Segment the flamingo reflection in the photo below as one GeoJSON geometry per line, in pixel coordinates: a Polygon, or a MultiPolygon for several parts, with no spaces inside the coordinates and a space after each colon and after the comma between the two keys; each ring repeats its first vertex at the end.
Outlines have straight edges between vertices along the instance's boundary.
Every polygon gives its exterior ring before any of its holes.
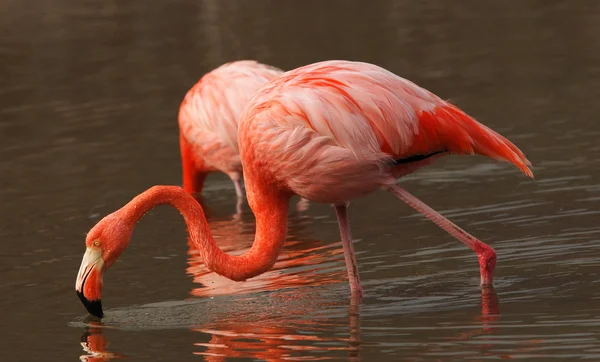
{"type": "MultiPolygon", "coordinates": [[[[283,251],[284,255],[279,259],[272,270],[258,277],[250,279],[243,283],[236,282],[209,271],[205,266],[198,252],[194,247],[190,246],[187,273],[193,276],[193,282],[203,286],[193,289],[190,294],[197,297],[223,295],[244,294],[257,291],[274,291],[297,287],[307,288],[313,286],[320,286],[330,284],[341,283],[345,281],[345,274],[342,268],[343,264],[337,263],[339,267],[334,270],[324,271],[322,267],[324,263],[330,263],[336,259],[343,261],[343,249],[334,245],[322,245],[317,241],[310,242],[304,241],[290,241],[287,248],[283,251]]],[[[245,245],[242,250],[225,242],[219,246],[225,250],[229,249],[242,253],[249,249],[251,245],[245,245]]]]}
{"type": "MultiPolygon", "coordinates": [[[[332,329],[346,330],[348,327],[344,321],[333,321],[327,318],[322,318],[310,321],[302,320],[301,315],[296,315],[296,318],[263,322],[230,322],[191,328],[192,332],[198,332],[198,339],[208,335],[210,339],[207,343],[197,341],[194,346],[201,347],[202,351],[193,351],[194,355],[203,356],[203,360],[216,362],[236,357],[250,358],[267,361],[283,361],[297,358],[304,359],[325,359],[334,354],[339,353],[339,357],[348,356],[350,361],[358,361],[360,341],[358,305],[351,305],[351,309],[349,325],[350,329],[349,337],[330,337],[332,329]]],[[[84,333],[81,344],[86,353],[79,358],[83,361],[98,362],[105,362],[121,356],[106,350],[108,343],[105,336],[103,325],[99,323],[89,322],[94,324],[84,333]]]]}
{"type": "Polygon", "coordinates": [[[516,353],[530,353],[539,350],[541,340],[536,339],[516,342],[518,346],[512,354],[501,354],[493,351],[492,349],[497,346],[494,342],[492,335],[498,332],[500,326],[499,322],[501,318],[499,307],[499,300],[494,288],[492,286],[481,289],[481,315],[477,317],[477,321],[480,323],[480,327],[465,333],[461,333],[456,340],[465,341],[479,339],[488,343],[479,343],[476,345],[480,350],[480,356],[493,357],[503,359],[512,359],[516,353]]]}
{"type": "Polygon", "coordinates": [[[103,333],[102,323],[90,321],[86,328],[85,332],[81,338],[81,346],[86,354],[80,356],[80,361],[91,362],[106,362],[112,359],[119,358],[120,356],[107,350],[108,343],[103,333]]]}
{"type": "Polygon", "coordinates": [[[360,342],[358,325],[359,321],[359,313],[350,313],[350,337],[326,337],[321,335],[335,327],[346,329],[343,325],[326,319],[308,321],[301,318],[277,321],[277,326],[267,323],[230,323],[225,325],[221,324],[217,326],[192,329],[194,331],[211,335],[210,340],[206,343],[199,342],[194,345],[202,347],[202,351],[193,352],[204,357],[206,361],[217,362],[236,357],[252,358],[267,361],[279,361],[299,359],[323,359],[331,357],[324,357],[339,353],[339,357],[346,355],[352,360],[358,360],[360,342]]]}
{"type": "MultiPolygon", "coordinates": [[[[278,261],[272,271],[242,283],[234,282],[209,271],[205,266],[197,250],[189,243],[187,272],[198,286],[191,290],[190,294],[195,297],[250,294],[247,299],[266,298],[278,300],[268,305],[281,306],[278,310],[258,307],[250,313],[233,313],[228,317],[189,328],[196,334],[193,353],[208,361],[223,361],[229,358],[243,357],[268,361],[280,361],[294,359],[306,359],[345,358],[357,362],[360,357],[361,336],[360,329],[360,303],[353,299],[348,307],[346,298],[338,301],[311,296],[313,287],[346,282],[342,245],[338,243],[326,244],[308,237],[312,218],[297,215],[290,219],[290,236],[278,261]],[[345,310],[338,318],[321,315],[320,310],[345,310]],[[254,297],[249,293],[258,291],[270,293],[254,297]],[[286,309],[286,304],[296,307],[286,309]]],[[[211,217],[211,225],[220,248],[229,253],[243,253],[251,246],[254,224],[243,220],[243,214],[236,213],[227,217],[211,217]]],[[[463,341],[496,333],[500,317],[498,298],[493,288],[481,290],[481,313],[477,314],[477,328],[472,331],[460,334],[456,339],[463,341]]],[[[107,344],[100,323],[91,326],[82,339],[82,345],[87,354],[80,358],[86,361],[107,361],[118,356],[106,350],[107,344]]],[[[493,356],[492,344],[472,346],[481,350],[482,355],[493,356]]],[[[510,358],[496,353],[495,357],[510,358]]]]}
{"type": "Polygon", "coordinates": [[[468,332],[462,333],[458,336],[458,340],[468,340],[479,336],[493,334],[498,327],[497,323],[500,319],[499,300],[497,295],[493,287],[486,287],[481,289],[481,314],[477,317],[477,321],[480,323],[480,327],[468,332]]]}
{"type": "MultiPolygon", "coordinates": [[[[346,282],[346,274],[344,268],[343,249],[340,243],[325,244],[320,241],[310,239],[307,234],[312,220],[301,213],[309,206],[305,200],[300,200],[296,206],[295,213],[290,219],[289,237],[277,262],[271,271],[241,283],[233,281],[212,272],[206,268],[198,251],[188,238],[188,264],[187,273],[193,277],[193,282],[202,286],[190,290],[193,297],[207,297],[219,295],[237,295],[260,291],[271,291],[269,298],[284,299],[303,298],[296,292],[286,292],[293,288],[306,288],[346,282]]],[[[272,317],[267,310],[264,318],[253,316],[253,321],[243,322],[239,320],[221,321],[217,324],[204,326],[191,329],[211,336],[208,342],[199,342],[194,344],[205,349],[194,353],[203,356],[208,361],[220,361],[233,357],[244,357],[270,361],[289,360],[294,354],[321,351],[347,351],[351,358],[358,356],[359,338],[358,326],[359,320],[358,305],[352,303],[350,309],[350,337],[323,337],[318,335],[318,331],[329,329],[335,322],[325,319],[307,321],[302,319],[302,314],[310,311],[297,311],[285,314],[285,320],[277,319],[269,323],[264,321],[272,317]]],[[[234,255],[244,253],[251,247],[254,233],[254,224],[245,223],[238,213],[230,220],[218,220],[213,217],[210,221],[217,242],[222,250],[234,255]]],[[[339,327],[347,329],[345,322],[339,327]]],[[[281,300],[283,306],[287,300],[281,300]]]]}
{"type": "MultiPolygon", "coordinates": [[[[310,240],[309,235],[312,219],[302,214],[297,208],[295,214],[289,219],[289,237],[276,264],[270,271],[248,280],[242,283],[234,281],[210,271],[205,265],[198,251],[188,237],[188,264],[187,273],[193,277],[193,282],[202,286],[192,289],[190,295],[197,297],[203,297],[221,295],[236,295],[259,291],[275,291],[298,287],[304,288],[346,282],[346,274],[344,269],[343,248],[341,243],[324,243],[318,240],[310,240]]],[[[241,214],[235,214],[230,220],[211,218],[210,222],[214,237],[222,250],[232,255],[243,254],[252,246],[255,224],[242,221],[241,214]]],[[[298,204],[307,204],[302,199],[298,204]]]]}
{"type": "MultiPolygon", "coordinates": [[[[257,308],[250,313],[238,313],[234,312],[230,316],[189,328],[197,334],[193,353],[208,361],[223,361],[229,358],[242,357],[268,361],[278,361],[300,359],[346,358],[352,361],[358,361],[360,357],[361,336],[360,331],[360,305],[354,301],[344,307],[345,301],[333,301],[311,296],[311,292],[299,293],[297,289],[274,290],[257,298],[265,298],[274,299],[267,305],[274,306],[294,305],[296,308],[257,308]],[[348,308],[340,317],[325,316],[318,311],[325,310],[339,310],[335,308],[348,308]]],[[[500,316],[498,297],[493,289],[484,289],[481,295],[481,310],[476,317],[478,328],[471,332],[459,334],[455,341],[464,342],[495,333],[500,327],[498,323],[500,316]]],[[[106,350],[107,344],[102,333],[101,323],[91,324],[84,337],[82,345],[87,354],[80,359],[87,361],[106,361],[117,356],[106,350]]],[[[468,347],[480,350],[480,355],[498,358],[512,358],[511,355],[497,353],[492,350],[494,343],[485,344],[475,344],[468,347]]],[[[535,348],[535,340],[514,349],[516,353],[535,348]]],[[[429,352],[436,350],[443,352],[447,347],[446,343],[438,344],[433,343],[429,348],[429,352]]],[[[267,287],[272,285],[266,280],[267,287]]],[[[346,277],[342,272],[340,278],[346,277]]],[[[256,298],[251,296],[246,299],[256,298]]]]}

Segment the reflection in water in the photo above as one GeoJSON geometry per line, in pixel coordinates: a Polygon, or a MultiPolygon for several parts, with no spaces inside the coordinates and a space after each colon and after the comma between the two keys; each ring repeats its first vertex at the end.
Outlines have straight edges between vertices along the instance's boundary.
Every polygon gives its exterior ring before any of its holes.
{"type": "Polygon", "coordinates": [[[81,346],[86,354],[80,356],[80,361],[93,362],[105,362],[115,358],[119,358],[119,355],[112,353],[107,350],[108,342],[105,337],[102,330],[102,324],[94,321],[90,321],[88,326],[85,327],[85,332],[81,338],[81,346]]]}
{"type": "MultiPolygon", "coordinates": [[[[290,218],[290,236],[283,253],[273,270],[243,283],[234,282],[207,270],[194,247],[189,244],[187,272],[200,287],[192,289],[190,295],[201,298],[199,309],[182,313],[167,305],[161,306],[171,309],[156,319],[176,322],[172,316],[189,318],[181,323],[194,333],[193,354],[202,356],[206,361],[223,361],[229,358],[242,357],[270,361],[277,361],[301,359],[315,360],[345,357],[353,362],[360,359],[361,346],[365,345],[361,338],[361,307],[358,300],[348,299],[342,247],[339,242],[327,244],[312,240],[307,235],[312,219],[301,215],[290,218]],[[227,295],[227,299],[211,304],[212,297],[227,295]],[[198,319],[198,311],[208,315],[205,319],[198,319]]],[[[113,314],[114,320],[104,318],[105,324],[88,324],[82,345],[87,353],[81,358],[90,361],[105,361],[118,356],[106,350],[107,343],[102,330],[107,327],[123,328],[137,318],[137,323],[152,325],[152,320],[142,320],[156,313],[143,310],[136,314],[130,311],[120,315],[113,314]]],[[[244,253],[252,244],[253,224],[244,222],[239,212],[228,219],[211,219],[211,225],[222,249],[233,254],[244,253]]],[[[468,331],[457,331],[451,341],[462,343],[496,332],[500,318],[497,295],[492,287],[481,290],[481,311],[475,318],[477,326],[468,331]]],[[[481,355],[498,356],[482,338],[479,343],[471,345],[481,355]]],[[[430,346],[430,354],[442,353],[448,341],[430,346]]],[[[396,334],[403,326],[383,327],[391,334],[396,334]]],[[[379,341],[370,341],[367,345],[378,347],[379,341]]],[[[443,309],[443,305],[430,305],[431,309],[443,309]]],[[[419,313],[419,308],[413,308],[413,313],[419,313]]],[[[402,313],[412,313],[405,309],[402,313]]]]}
{"type": "MultiPolygon", "coordinates": [[[[319,332],[334,323],[326,318],[306,320],[302,317],[310,310],[295,310],[283,315],[285,320],[278,319],[270,321],[273,316],[269,308],[261,310],[259,305],[253,318],[261,322],[240,323],[237,318],[227,321],[222,321],[198,328],[192,328],[193,331],[211,335],[210,339],[207,343],[199,342],[195,346],[205,347],[203,351],[193,353],[206,357],[206,361],[222,361],[229,357],[245,357],[271,361],[277,361],[293,359],[295,353],[309,353],[313,355],[335,351],[348,351],[350,357],[357,358],[360,343],[359,320],[359,307],[355,300],[351,300],[349,318],[349,338],[321,336],[319,332]]],[[[306,293],[306,288],[346,282],[345,268],[328,271],[326,265],[332,263],[343,266],[343,250],[340,242],[324,245],[320,242],[310,240],[305,235],[311,219],[297,214],[289,222],[288,240],[281,255],[274,267],[270,271],[242,283],[236,282],[216,274],[207,269],[198,252],[188,239],[190,248],[187,272],[194,277],[194,282],[203,286],[193,289],[190,294],[197,297],[203,297],[219,295],[235,295],[267,291],[274,292],[267,297],[280,301],[280,307],[285,310],[285,305],[293,299],[304,299],[296,293],[306,293]],[[291,292],[284,290],[293,288],[299,288],[291,292]]],[[[251,247],[254,230],[250,230],[239,218],[234,216],[232,221],[211,221],[211,227],[220,234],[219,246],[225,251],[232,254],[243,254],[251,247]],[[239,237],[244,233],[248,234],[250,238],[239,237]]],[[[305,200],[300,200],[296,206],[296,212],[304,211],[308,204],[305,200]]],[[[306,307],[315,308],[312,303],[306,307]]]]}
{"type": "MultiPolygon", "coordinates": [[[[205,342],[195,342],[193,354],[203,356],[206,361],[223,361],[228,358],[239,357],[258,359],[268,361],[279,361],[300,359],[307,360],[330,359],[331,355],[340,356],[346,356],[352,361],[359,361],[360,335],[358,305],[350,305],[349,321],[344,324],[323,318],[314,320],[306,320],[302,318],[301,313],[293,313],[294,317],[287,319],[269,320],[270,316],[265,314],[266,320],[261,322],[247,322],[243,321],[220,323],[210,323],[204,326],[189,328],[193,332],[198,333],[196,340],[209,340],[205,342]],[[346,337],[340,336],[325,336],[333,328],[345,330],[346,337]]],[[[79,358],[83,361],[105,362],[123,356],[107,351],[108,342],[104,330],[109,326],[90,321],[83,336],[81,344],[85,353],[79,358]]]]}
{"type": "MultiPolygon", "coordinates": [[[[249,298],[242,302],[250,303],[254,300],[252,313],[248,314],[245,309],[229,310],[222,316],[198,325],[190,321],[188,328],[194,335],[192,354],[203,356],[206,361],[223,361],[229,358],[242,357],[268,361],[340,359],[360,360],[361,346],[383,349],[390,346],[385,341],[375,340],[364,341],[360,331],[361,317],[360,306],[352,301],[345,306],[341,303],[323,303],[320,298],[312,296],[313,302],[294,304],[294,300],[307,299],[296,290],[286,290],[249,298]],[[261,307],[265,298],[277,301],[261,307]],[[291,304],[295,308],[285,308],[291,304]]],[[[491,358],[512,358],[524,353],[533,353],[539,341],[529,339],[515,344],[513,349],[509,345],[498,352],[498,342],[490,337],[501,329],[497,295],[493,289],[483,289],[481,296],[481,310],[475,317],[468,317],[476,322],[471,331],[463,332],[456,327],[440,325],[435,329],[451,328],[455,336],[428,344],[427,353],[431,356],[447,355],[448,346],[459,346],[462,353],[474,354],[491,358]]],[[[108,343],[104,334],[106,328],[128,328],[110,320],[107,324],[89,323],[83,338],[86,355],[80,358],[89,361],[107,361],[120,355],[106,351],[108,343]]],[[[401,336],[400,340],[396,339],[398,346],[414,347],[420,344],[411,341],[419,336],[421,328],[400,325],[392,327],[379,327],[385,334],[401,336]]],[[[407,361],[420,361],[421,359],[406,358],[407,361]]]]}
{"type": "Polygon", "coordinates": [[[497,295],[493,287],[484,287],[481,292],[481,314],[479,318],[482,328],[474,331],[461,334],[460,338],[469,339],[476,336],[481,335],[489,334],[493,333],[495,327],[500,318],[499,303],[497,295]]]}
{"type": "MultiPolygon", "coordinates": [[[[454,259],[468,260],[468,254],[438,241],[419,246],[400,244],[385,254],[365,255],[361,259],[367,273],[378,273],[378,277],[370,277],[367,301],[361,305],[349,299],[341,244],[337,241],[328,243],[313,239],[313,230],[318,229],[318,220],[295,210],[289,220],[289,238],[273,270],[243,283],[234,282],[208,271],[194,247],[188,242],[187,272],[197,286],[189,291],[197,305],[155,303],[156,313],[135,307],[108,313],[102,324],[90,326],[83,338],[85,354],[81,360],[104,361],[120,356],[108,350],[103,329],[186,328],[192,336],[191,353],[210,361],[219,361],[240,357],[271,361],[302,359],[312,360],[333,358],[358,360],[374,350],[385,354],[387,350],[406,352],[406,361],[448,361],[459,357],[505,359],[529,357],[544,358],[557,343],[557,335],[519,332],[548,325],[572,326],[575,322],[587,327],[600,325],[598,318],[586,318],[590,313],[573,315],[562,321],[534,310],[527,321],[517,319],[501,318],[497,293],[493,288],[479,290],[467,280],[471,268],[468,262],[460,262],[464,267],[448,274],[442,263],[454,259]],[[477,313],[464,311],[477,300],[481,307],[477,313]],[[395,268],[386,278],[385,269],[395,268]]],[[[509,265],[530,255],[566,255],[579,252],[575,247],[565,250],[563,242],[594,246],[598,230],[592,228],[546,237],[519,238],[504,240],[500,251],[508,262],[498,285],[505,293],[504,304],[541,299],[549,301],[571,292],[574,285],[561,282],[564,273],[540,273],[535,289],[519,286],[525,279],[509,265]]],[[[246,213],[220,215],[209,205],[203,205],[217,242],[225,252],[240,255],[251,246],[255,225],[246,213]]],[[[469,209],[446,210],[459,216],[513,211],[532,206],[528,199],[517,202],[502,202],[469,209]]],[[[594,345],[576,332],[559,334],[564,347],[583,342],[589,351],[594,345]]],[[[595,259],[583,260],[578,265],[596,265],[595,259]]],[[[507,222],[504,216],[489,222],[507,222]]],[[[540,258],[533,266],[548,263],[540,258]]]]}
{"type": "MultiPolygon", "coordinates": [[[[271,291],[297,287],[304,288],[329,284],[346,282],[344,270],[334,270],[330,273],[323,273],[318,266],[339,258],[343,251],[334,244],[312,246],[315,242],[294,241],[289,243],[292,247],[300,249],[287,249],[282,257],[270,271],[242,283],[236,282],[216,274],[207,269],[203,263],[196,249],[190,245],[190,255],[188,273],[194,275],[194,282],[202,285],[202,287],[193,289],[190,294],[197,297],[220,295],[240,294],[261,291],[271,291]]],[[[251,247],[245,245],[244,249],[235,251],[243,254],[251,247]]],[[[226,251],[226,247],[221,247],[226,251]]]]}
{"type": "Polygon", "coordinates": [[[193,354],[205,356],[206,361],[223,361],[227,358],[236,357],[242,357],[258,359],[268,361],[278,361],[300,359],[314,360],[331,353],[337,354],[341,351],[347,351],[347,355],[352,360],[357,360],[359,356],[360,336],[358,305],[351,304],[348,323],[349,337],[325,336],[324,331],[333,327],[335,323],[325,318],[313,320],[304,320],[301,315],[294,313],[295,317],[275,322],[243,323],[236,322],[223,323],[191,329],[193,331],[210,335],[210,340],[206,343],[200,342],[193,344],[204,349],[193,354]]]}
{"type": "MultiPolygon", "coordinates": [[[[188,237],[189,254],[187,273],[193,276],[193,282],[202,285],[189,293],[196,297],[202,297],[220,295],[236,295],[259,291],[267,291],[282,290],[287,288],[300,287],[304,288],[336,283],[346,283],[346,274],[343,262],[343,249],[341,243],[337,242],[326,244],[320,241],[310,239],[307,234],[311,224],[311,218],[302,214],[308,206],[308,201],[302,199],[296,204],[295,212],[288,221],[288,237],[281,254],[273,268],[267,272],[243,282],[236,282],[210,271],[203,262],[199,252],[188,237]]],[[[248,251],[252,245],[255,224],[242,221],[242,215],[238,212],[229,220],[211,218],[210,208],[206,208],[203,203],[215,239],[222,250],[232,255],[239,255],[248,251]]]]}
{"type": "Polygon", "coordinates": [[[481,289],[481,315],[476,318],[480,323],[479,327],[466,332],[461,332],[456,338],[452,338],[456,341],[468,341],[477,339],[480,342],[473,346],[478,347],[479,351],[478,355],[483,356],[493,356],[498,357],[498,354],[489,350],[495,346],[489,343],[489,338],[486,336],[493,334],[498,328],[498,323],[500,319],[500,314],[498,302],[498,297],[493,287],[487,287],[481,289]]]}

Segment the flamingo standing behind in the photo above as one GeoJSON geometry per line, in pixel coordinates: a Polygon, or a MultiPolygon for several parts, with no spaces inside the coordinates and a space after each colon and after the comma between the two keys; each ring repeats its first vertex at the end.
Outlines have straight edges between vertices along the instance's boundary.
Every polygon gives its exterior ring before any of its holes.
{"type": "Polygon", "coordinates": [[[180,147],[183,176],[183,188],[190,193],[200,193],[206,177],[209,172],[219,171],[228,175],[234,184],[237,197],[242,199],[243,195],[240,181],[242,174],[242,167],[239,155],[237,140],[238,122],[241,113],[253,94],[262,86],[275,77],[281,74],[282,70],[250,60],[244,60],[225,64],[204,75],[187,93],[180,107],[179,113],[180,147]]]}
{"type": "Polygon", "coordinates": [[[220,250],[211,233],[201,206],[187,193],[180,188],[171,186],[155,186],[140,194],[122,208],[100,220],[89,232],[86,239],[87,248],[76,281],[77,293],[89,312],[102,317],[101,296],[103,274],[127,246],[136,223],[147,211],[160,204],[168,204],[177,208],[184,217],[191,238],[209,269],[232,280],[242,281],[260,274],[272,268],[286,239],[289,200],[295,193],[309,200],[334,204],[337,214],[351,290],[354,296],[362,296],[362,291],[352,244],[347,214],[347,202],[381,188],[388,190],[457,238],[476,253],[479,261],[482,286],[492,284],[496,258],[495,251],[430,208],[395,183],[397,179],[433,162],[446,154],[479,154],[513,163],[527,175],[533,177],[524,154],[512,143],[491,129],[479,123],[456,107],[415,84],[375,65],[348,61],[326,61],[302,67],[285,73],[260,89],[244,111],[239,124],[238,139],[249,205],[256,216],[256,234],[252,247],[242,255],[232,256],[220,250]]]}

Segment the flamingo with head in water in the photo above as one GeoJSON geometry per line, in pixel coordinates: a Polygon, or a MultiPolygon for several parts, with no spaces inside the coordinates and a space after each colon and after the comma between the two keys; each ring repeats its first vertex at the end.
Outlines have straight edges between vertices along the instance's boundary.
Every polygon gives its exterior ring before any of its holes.
{"type": "Polygon", "coordinates": [[[513,163],[526,175],[533,177],[529,163],[523,153],[504,137],[478,122],[453,105],[411,82],[375,65],[348,61],[325,61],[289,71],[269,82],[255,94],[243,113],[239,124],[238,141],[246,186],[248,202],[256,218],[256,233],[252,247],[242,255],[233,256],[221,251],[212,236],[201,206],[181,188],[172,186],[155,186],[137,196],[123,207],[99,221],[89,232],[86,239],[87,248],[76,281],[76,291],[90,313],[102,317],[101,296],[103,275],[128,245],[134,226],[147,211],[160,204],[168,204],[178,209],[184,218],[191,238],[209,269],[232,280],[243,281],[265,272],[273,266],[286,239],[289,199],[296,194],[313,201],[334,204],[337,215],[351,291],[354,296],[362,296],[357,264],[354,253],[347,214],[347,205],[349,201],[379,189],[388,190],[454,236],[475,252],[478,258],[482,285],[492,284],[497,255],[491,247],[472,236],[397,185],[397,179],[450,154],[479,154],[513,163]]]}
{"type": "Polygon", "coordinates": [[[225,173],[233,181],[238,199],[243,197],[241,184],[242,166],[239,155],[237,140],[238,122],[242,111],[254,93],[262,86],[275,77],[281,74],[282,70],[250,60],[244,60],[227,63],[206,74],[189,90],[180,106],[178,119],[180,132],[180,147],[183,177],[183,188],[190,193],[200,193],[208,173],[218,171],[225,173]]]}

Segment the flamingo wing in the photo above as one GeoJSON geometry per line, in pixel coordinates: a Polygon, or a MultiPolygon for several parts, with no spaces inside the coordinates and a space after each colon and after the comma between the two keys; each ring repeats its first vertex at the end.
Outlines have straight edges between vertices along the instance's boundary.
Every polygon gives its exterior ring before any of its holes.
{"type": "Polygon", "coordinates": [[[456,107],[413,83],[375,65],[348,61],[326,61],[295,69],[286,73],[267,84],[252,99],[241,120],[239,140],[241,151],[249,150],[250,158],[263,157],[263,163],[274,176],[304,197],[311,198],[319,184],[332,188],[343,181],[344,187],[354,189],[345,196],[370,192],[378,185],[395,183],[395,177],[385,169],[394,163],[421,159],[443,152],[459,154],[480,154],[513,163],[527,175],[532,176],[527,159],[515,145],[494,131],[479,123],[456,107]]]}
{"type": "Polygon", "coordinates": [[[246,60],[228,63],[221,66],[203,76],[194,87],[189,90],[180,106],[179,115],[180,128],[183,135],[190,144],[199,149],[203,157],[216,160],[226,157],[237,157],[238,150],[237,139],[238,121],[243,109],[257,89],[284,71],[254,61],[246,60]]]}

